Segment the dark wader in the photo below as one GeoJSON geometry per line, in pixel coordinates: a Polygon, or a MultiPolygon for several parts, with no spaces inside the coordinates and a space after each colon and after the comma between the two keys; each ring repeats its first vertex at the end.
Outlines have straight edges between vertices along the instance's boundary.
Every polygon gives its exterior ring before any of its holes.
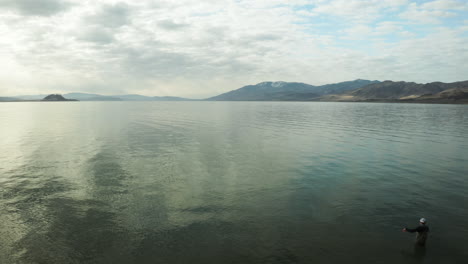
{"type": "Polygon", "coordinates": [[[423,225],[421,225],[416,228],[412,229],[408,228],[406,228],[407,231],[411,233],[417,232],[415,243],[416,245],[421,246],[425,246],[426,241],[428,236],[429,228],[430,227],[423,225]]]}

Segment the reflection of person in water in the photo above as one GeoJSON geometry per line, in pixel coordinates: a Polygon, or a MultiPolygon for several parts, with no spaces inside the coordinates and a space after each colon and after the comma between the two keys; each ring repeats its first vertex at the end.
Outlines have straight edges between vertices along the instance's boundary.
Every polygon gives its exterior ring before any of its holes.
{"type": "Polygon", "coordinates": [[[425,218],[421,218],[419,222],[419,226],[415,228],[411,229],[412,228],[403,228],[403,232],[408,232],[412,233],[417,232],[415,243],[417,246],[421,246],[424,247],[426,242],[429,230],[429,228],[426,224],[426,220],[425,218]]]}

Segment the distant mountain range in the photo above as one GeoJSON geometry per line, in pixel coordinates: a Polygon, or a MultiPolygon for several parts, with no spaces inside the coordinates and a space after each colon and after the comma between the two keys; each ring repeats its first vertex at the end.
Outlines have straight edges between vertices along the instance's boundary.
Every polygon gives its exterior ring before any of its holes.
{"type": "Polygon", "coordinates": [[[442,103],[468,103],[468,81],[449,83],[436,82],[425,84],[418,84],[413,82],[373,81],[359,79],[354,81],[344,82],[319,86],[315,86],[302,83],[288,82],[264,82],[254,85],[249,85],[205,100],[224,101],[326,101],[349,102],[389,102],[442,103]]]}
{"type": "Polygon", "coordinates": [[[379,83],[379,81],[359,80],[324,85],[320,86],[315,86],[303,83],[289,82],[264,82],[254,85],[250,85],[213,97],[206,99],[208,100],[221,101],[305,101],[316,100],[322,96],[330,94],[338,94],[360,88],[370,84],[379,83]]]}
{"type": "MultiPolygon", "coordinates": [[[[348,102],[404,102],[427,103],[457,103],[468,104],[468,81],[449,83],[436,82],[424,84],[420,84],[412,82],[376,81],[358,79],[358,80],[318,86],[296,82],[264,82],[254,85],[248,85],[232,91],[209,98],[201,100],[167,96],[161,97],[153,97],[134,94],[120,95],[112,95],[108,96],[96,94],[82,93],[72,93],[64,94],[63,97],[83,101],[325,101],[348,102]]],[[[28,95],[30,96],[0,97],[0,101],[11,101],[40,100],[48,95],[28,95]]]]}

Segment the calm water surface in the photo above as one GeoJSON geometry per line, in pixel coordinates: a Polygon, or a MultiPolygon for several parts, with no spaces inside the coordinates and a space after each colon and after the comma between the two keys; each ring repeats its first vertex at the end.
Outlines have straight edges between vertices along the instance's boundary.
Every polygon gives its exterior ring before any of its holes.
{"type": "Polygon", "coordinates": [[[45,103],[0,103],[0,263],[468,263],[468,105],[450,105],[337,103],[225,102],[85,102],[45,103]],[[400,232],[403,226],[416,226],[420,217],[426,217],[431,230],[426,252],[413,251],[413,234],[400,232]]]}

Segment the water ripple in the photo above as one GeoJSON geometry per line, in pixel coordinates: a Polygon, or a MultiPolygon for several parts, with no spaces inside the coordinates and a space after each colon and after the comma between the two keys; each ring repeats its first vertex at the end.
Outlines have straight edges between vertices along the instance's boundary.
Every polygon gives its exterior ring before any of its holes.
{"type": "Polygon", "coordinates": [[[415,224],[421,215],[428,218],[432,231],[425,263],[462,263],[468,256],[463,246],[467,243],[466,210],[468,179],[468,110],[467,106],[395,104],[338,103],[220,102],[120,102],[92,103],[80,102],[80,104],[1,104],[0,157],[0,263],[176,263],[345,263],[351,260],[361,263],[415,263],[411,237],[400,232],[401,227],[415,224]]]}

